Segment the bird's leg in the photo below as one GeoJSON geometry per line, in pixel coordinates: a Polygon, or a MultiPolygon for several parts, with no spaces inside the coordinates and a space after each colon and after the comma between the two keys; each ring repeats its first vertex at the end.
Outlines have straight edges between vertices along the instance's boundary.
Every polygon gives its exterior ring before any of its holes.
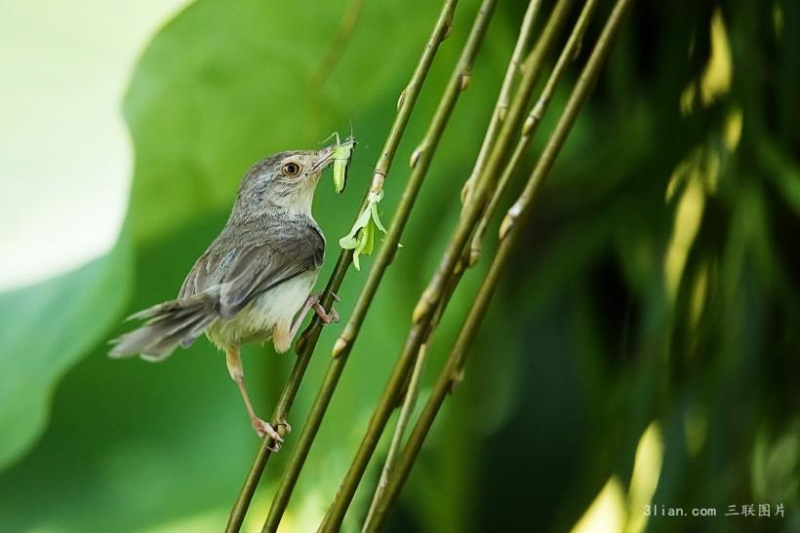
{"type": "MultiPolygon", "coordinates": [[[[332,305],[330,313],[326,312],[323,306],[319,303],[319,299],[318,299],[312,306],[316,313],[320,318],[323,324],[338,323],[340,319],[340,315],[332,305]]],[[[339,297],[334,294],[335,300],[339,301],[339,297]]]]}
{"type": "MultiPolygon", "coordinates": [[[[290,339],[293,339],[309,310],[313,308],[324,324],[329,324],[333,322],[338,322],[340,318],[338,312],[332,308],[328,314],[319,302],[322,292],[310,294],[298,313],[296,318],[290,329],[290,339]]],[[[340,301],[340,298],[334,292],[333,297],[335,301],[340,301]]]]}
{"type": "Polygon", "coordinates": [[[226,362],[231,377],[237,385],[241,393],[253,427],[259,436],[263,437],[266,435],[274,441],[274,446],[269,449],[277,452],[283,440],[279,433],[268,423],[258,417],[255,413],[250,400],[244,383],[243,368],[238,347],[226,349],[226,362]]]}

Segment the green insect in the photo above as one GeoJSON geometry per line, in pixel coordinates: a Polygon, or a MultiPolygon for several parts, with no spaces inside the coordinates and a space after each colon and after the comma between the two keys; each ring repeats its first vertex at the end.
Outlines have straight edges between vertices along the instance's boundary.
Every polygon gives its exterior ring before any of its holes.
{"type": "Polygon", "coordinates": [[[335,133],[336,145],[333,151],[334,162],[333,167],[333,179],[336,192],[339,193],[343,192],[346,184],[348,165],[356,142],[351,134],[344,142],[340,142],[338,133],[335,133]]]}

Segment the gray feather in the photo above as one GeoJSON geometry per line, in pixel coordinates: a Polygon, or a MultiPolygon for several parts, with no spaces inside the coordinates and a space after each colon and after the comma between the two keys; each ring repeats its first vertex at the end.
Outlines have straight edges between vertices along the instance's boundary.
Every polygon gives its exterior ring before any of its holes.
{"type": "Polygon", "coordinates": [[[140,354],[144,360],[159,361],[169,356],[178,345],[189,346],[218,318],[214,299],[203,294],[186,300],[179,300],[162,303],[135,314],[132,318],[149,318],[148,322],[143,326],[112,341],[113,347],[108,354],[113,357],[126,357],[140,354]]]}

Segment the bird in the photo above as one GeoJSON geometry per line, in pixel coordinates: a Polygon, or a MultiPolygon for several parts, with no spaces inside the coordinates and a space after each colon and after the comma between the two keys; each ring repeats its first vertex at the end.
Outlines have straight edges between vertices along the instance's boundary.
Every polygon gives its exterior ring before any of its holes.
{"type": "MultiPolygon", "coordinates": [[[[246,389],[240,347],[243,343],[272,341],[276,352],[282,353],[288,350],[305,316],[313,309],[325,325],[338,320],[338,313],[332,308],[328,314],[319,302],[320,294],[312,292],[325,257],[325,236],[312,215],[312,205],[315,191],[323,170],[333,162],[335,145],[320,150],[284,151],[265,158],[253,165],[244,176],[228,220],[221,232],[195,263],[186,277],[176,299],[160,303],[130,316],[128,320],[146,320],[143,325],[112,340],[109,354],[113,359],[139,355],[143,359],[155,362],[165,360],[177,347],[188,348],[203,334],[226,354],[227,370],[240,391],[252,425],[259,437],[270,436],[276,452],[283,440],[274,427],[256,414],[246,389]]],[[[280,422],[289,431],[290,427],[285,420],[280,422]]]]}

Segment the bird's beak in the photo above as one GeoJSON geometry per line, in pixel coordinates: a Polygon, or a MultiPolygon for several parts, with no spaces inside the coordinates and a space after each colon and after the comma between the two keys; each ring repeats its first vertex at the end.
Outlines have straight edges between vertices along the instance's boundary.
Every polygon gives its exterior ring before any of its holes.
{"type": "Polygon", "coordinates": [[[332,163],[335,157],[333,157],[335,145],[330,146],[316,152],[313,167],[313,172],[320,172],[332,163]]]}

